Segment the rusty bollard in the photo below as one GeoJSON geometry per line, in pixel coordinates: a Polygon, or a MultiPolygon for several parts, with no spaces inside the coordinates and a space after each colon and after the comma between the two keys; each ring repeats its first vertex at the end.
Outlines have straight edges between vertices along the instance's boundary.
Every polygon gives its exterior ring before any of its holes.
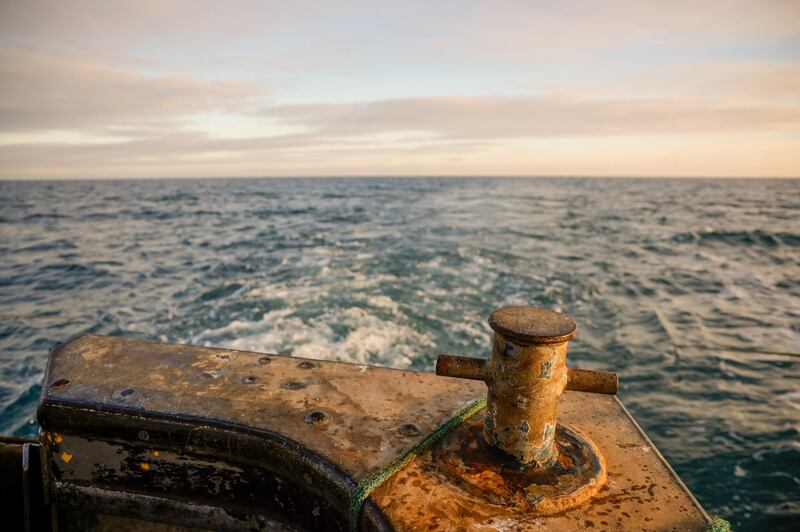
{"type": "Polygon", "coordinates": [[[483,433],[485,441],[522,464],[548,468],[558,457],[558,448],[555,442],[559,397],[565,389],[614,395],[617,390],[617,374],[610,372],[569,369],[566,365],[567,344],[575,336],[577,327],[574,321],[566,315],[544,308],[521,306],[501,308],[490,315],[489,323],[494,332],[492,354],[489,360],[441,354],[437,361],[436,374],[446,376],[486,381],[488,392],[483,433]]]}

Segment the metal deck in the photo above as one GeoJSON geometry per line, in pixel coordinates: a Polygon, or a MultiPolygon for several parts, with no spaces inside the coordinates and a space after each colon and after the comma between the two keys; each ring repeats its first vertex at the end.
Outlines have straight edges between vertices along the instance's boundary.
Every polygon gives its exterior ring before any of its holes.
{"type": "MultiPolygon", "coordinates": [[[[356,485],[389,464],[486,389],[482,382],[443,378],[433,374],[236,351],[89,335],[78,337],[54,350],[46,373],[40,410],[45,491],[51,498],[57,520],[80,519],[98,529],[113,515],[200,528],[278,528],[349,529],[349,508],[356,485]]],[[[483,530],[536,529],[704,530],[709,522],[707,515],[615,397],[567,391],[562,398],[559,418],[590,437],[601,448],[608,466],[608,481],[596,498],[578,508],[554,516],[538,516],[494,504],[455,481],[434,457],[452,440],[465,437],[482,416],[478,414],[376,489],[365,503],[358,525],[363,529],[479,529],[483,530]]]]}

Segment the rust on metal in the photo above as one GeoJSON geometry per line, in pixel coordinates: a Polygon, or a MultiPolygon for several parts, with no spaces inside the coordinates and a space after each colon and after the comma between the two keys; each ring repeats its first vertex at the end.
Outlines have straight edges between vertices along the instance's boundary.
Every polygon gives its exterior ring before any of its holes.
{"type": "Polygon", "coordinates": [[[582,503],[595,495],[606,479],[606,468],[602,455],[594,451],[593,446],[582,433],[563,424],[559,424],[556,430],[555,443],[559,451],[556,460],[547,467],[530,467],[500,454],[490,447],[481,436],[484,421],[480,416],[473,416],[466,424],[465,430],[446,438],[433,452],[433,457],[451,481],[472,495],[490,504],[516,508],[522,513],[529,512],[545,515],[560,512],[582,503]]]}
{"type": "Polygon", "coordinates": [[[568,378],[566,390],[615,395],[618,390],[618,375],[613,372],[593,370],[585,370],[573,368],[568,368],[567,374],[568,378]]]}
{"type": "MultiPolygon", "coordinates": [[[[567,368],[567,384],[565,390],[615,395],[618,390],[618,375],[613,372],[594,370],[585,370],[573,368],[567,368]]],[[[437,359],[436,368],[436,375],[475,380],[484,380],[486,360],[473,357],[467,357],[458,355],[440,354],[437,359]]]]}
{"type": "Polygon", "coordinates": [[[523,463],[545,467],[558,456],[554,443],[558,402],[567,382],[566,367],[567,343],[519,345],[496,333],[494,337],[492,356],[486,368],[485,380],[488,390],[484,436],[489,443],[523,463]]]}
{"type": "MultiPolygon", "coordinates": [[[[83,529],[89,521],[114,528],[143,520],[207,529],[350,529],[349,508],[357,486],[401,457],[486,390],[485,385],[474,380],[443,379],[431,374],[237,351],[85,335],[53,350],[44,382],[69,381],[68,385],[45,386],[39,409],[45,494],[58,510],[81,516],[83,529]]],[[[477,413],[431,448],[419,454],[369,495],[356,524],[363,530],[518,529],[580,530],[590,528],[703,530],[709,519],[614,396],[566,392],[562,397],[558,427],[553,440],[557,450],[548,470],[518,463],[481,440],[486,412],[477,413]],[[571,498],[600,489],[589,503],[577,504],[571,498]],[[592,443],[603,450],[605,468],[592,451],[592,443]],[[553,498],[555,490],[568,494],[553,498]]]]}
{"type": "Polygon", "coordinates": [[[437,375],[466,379],[477,380],[485,380],[485,368],[486,360],[472,357],[468,357],[456,355],[440,354],[437,359],[435,371],[437,375]]]}
{"type": "Polygon", "coordinates": [[[459,478],[469,477],[468,484],[476,488],[481,485],[504,505],[514,505],[517,499],[527,501],[528,510],[544,514],[579,505],[595,495],[607,477],[601,452],[590,439],[567,427],[558,424],[558,404],[563,391],[571,384],[573,389],[606,393],[616,393],[616,374],[606,372],[568,370],[566,364],[568,343],[576,334],[577,326],[570,317],[548,309],[516,306],[494,311],[488,321],[494,332],[491,359],[485,360],[445,355],[438,356],[436,374],[484,381],[488,387],[487,402],[482,428],[483,439],[491,449],[502,454],[511,466],[495,470],[486,469],[492,463],[481,442],[469,442],[466,447],[478,450],[468,458],[462,453],[458,454],[461,460],[443,460],[459,478]],[[519,478],[524,479],[525,486],[520,488],[519,478]],[[505,486],[499,491],[493,488],[499,484],[505,486]]]}
{"type": "MultiPolygon", "coordinates": [[[[306,528],[349,529],[349,508],[354,487],[410,449],[459,409],[481,393],[482,383],[446,382],[433,374],[183,345],[165,344],[143,340],[85,335],[74,339],[52,351],[45,378],[48,384],[68,380],[70,385],[46,386],[38,412],[46,459],[46,477],[53,499],[68,507],[96,511],[107,507],[147,519],[176,519],[186,499],[219,509],[209,513],[187,513],[186,522],[202,528],[250,528],[250,520],[238,521],[245,508],[269,522],[284,519],[306,528]],[[161,518],[142,500],[148,500],[164,510],[161,518]]],[[[378,530],[387,526],[379,511],[367,500],[362,513],[363,525],[378,530]]]]}
{"type": "Polygon", "coordinates": [[[576,335],[577,329],[576,323],[568,316],[545,308],[524,306],[512,306],[502,308],[493,312],[488,321],[490,326],[495,332],[518,345],[527,346],[527,345],[558,344],[570,341],[576,335]]]}
{"type": "Polygon", "coordinates": [[[558,457],[558,451],[555,442],[558,402],[561,395],[568,386],[576,390],[615,394],[617,386],[616,373],[585,370],[569,370],[566,366],[566,357],[569,340],[575,336],[577,329],[575,322],[567,316],[546,308],[514,306],[497,310],[490,315],[489,324],[495,332],[491,357],[488,361],[441,354],[437,361],[436,373],[440,375],[486,381],[488,394],[483,436],[489,444],[513,457],[521,463],[547,467],[558,457]]]}
{"type": "MultiPolygon", "coordinates": [[[[513,498],[525,481],[512,477],[502,481],[496,476],[494,489],[499,495],[492,502],[491,496],[467,487],[462,477],[454,479],[453,467],[440,459],[450,450],[476,442],[483,412],[479,412],[436,446],[424,453],[374,491],[371,497],[397,531],[430,530],[546,530],[569,532],[592,530],[673,530],[704,531],[710,522],[708,516],[615,396],[567,391],[562,396],[559,418],[562,423],[581,433],[603,451],[607,479],[592,499],[582,504],[554,513],[543,514],[530,510],[525,501],[513,498]],[[510,499],[519,504],[501,504],[510,499]]],[[[487,470],[497,473],[498,467],[489,465],[487,470]]]]}

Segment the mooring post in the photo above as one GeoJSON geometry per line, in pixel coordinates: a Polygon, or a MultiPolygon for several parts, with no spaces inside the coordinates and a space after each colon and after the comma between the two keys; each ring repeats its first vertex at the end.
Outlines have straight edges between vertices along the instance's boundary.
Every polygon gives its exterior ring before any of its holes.
{"type": "Polygon", "coordinates": [[[488,360],[440,354],[435,372],[440,375],[486,381],[488,391],[483,437],[492,446],[515,458],[519,463],[546,466],[559,456],[555,440],[559,397],[565,389],[598,393],[615,394],[617,390],[617,374],[610,372],[571,369],[566,367],[567,344],[576,334],[577,326],[570,317],[549,309],[523,306],[501,308],[490,315],[489,324],[494,331],[492,354],[488,360]]]}

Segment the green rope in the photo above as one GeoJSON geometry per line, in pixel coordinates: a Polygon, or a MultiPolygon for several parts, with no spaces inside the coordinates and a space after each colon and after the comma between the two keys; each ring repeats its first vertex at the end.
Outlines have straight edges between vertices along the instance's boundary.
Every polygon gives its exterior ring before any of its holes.
{"type": "Polygon", "coordinates": [[[432,432],[405,453],[401,455],[386,466],[358,484],[354,491],[350,510],[351,530],[356,531],[358,527],[358,521],[364,502],[372,491],[406,465],[419,454],[441,439],[464,421],[486,405],[486,395],[482,395],[436,427],[432,432]]]}
{"type": "Polygon", "coordinates": [[[705,532],[731,532],[731,526],[729,522],[719,517],[713,516],[711,522],[706,529],[705,532]]]}

